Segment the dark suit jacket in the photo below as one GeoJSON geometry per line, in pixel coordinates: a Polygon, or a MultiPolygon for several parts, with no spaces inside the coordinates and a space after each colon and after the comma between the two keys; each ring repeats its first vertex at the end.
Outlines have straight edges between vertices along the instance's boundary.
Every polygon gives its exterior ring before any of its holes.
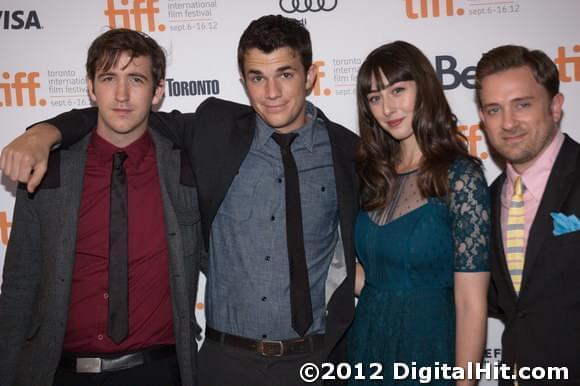
{"type": "MultiPolygon", "coordinates": [[[[69,148],[52,153],[49,159],[49,169],[38,191],[30,196],[23,187],[18,188],[11,235],[6,254],[0,304],[0,386],[51,386],[60,357],[65,333],[74,263],[78,215],[82,190],[86,152],[90,136],[85,136],[82,140],[69,148]]],[[[195,362],[197,347],[195,338],[196,324],[194,310],[197,288],[200,256],[202,245],[200,219],[197,203],[197,194],[190,167],[183,169],[182,151],[175,149],[168,140],[152,131],[158,166],[168,244],[170,281],[173,310],[173,322],[180,372],[183,385],[193,386],[195,382],[195,362]]]]}
{"type": "MultiPolygon", "coordinates": [[[[501,192],[506,176],[502,173],[491,186],[493,219],[492,226],[491,270],[492,278],[489,303],[491,316],[499,317],[506,325],[502,338],[502,361],[511,365],[515,362],[519,366],[568,366],[570,382],[580,383],[580,231],[558,236],[552,235],[553,223],[550,212],[580,216],[580,145],[567,136],[554,165],[528,238],[521,290],[518,298],[515,293],[508,271],[503,246],[501,228],[501,192]]],[[[520,381],[520,385],[535,384],[520,381]]],[[[557,381],[549,381],[550,385],[557,381]]]]}
{"type": "MultiPolygon", "coordinates": [[[[184,114],[176,111],[169,113],[152,113],[149,124],[177,145],[187,149],[197,182],[204,240],[207,247],[212,222],[242,162],[248,153],[253,139],[256,123],[256,112],[249,106],[209,97],[200,105],[195,113],[184,114]]],[[[341,236],[332,261],[326,285],[327,303],[327,314],[325,348],[327,357],[334,360],[345,360],[344,335],[354,316],[354,279],[355,255],[353,226],[358,209],[358,178],[354,166],[354,160],[358,137],[347,129],[327,119],[319,110],[317,115],[324,120],[327,126],[332,149],[340,220],[339,232],[341,236]]],[[[82,132],[86,132],[96,124],[97,109],[86,109],[64,114],[48,122],[59,128],[63,137],[62,142],[65,146],[76,141],[82,132]]]]}

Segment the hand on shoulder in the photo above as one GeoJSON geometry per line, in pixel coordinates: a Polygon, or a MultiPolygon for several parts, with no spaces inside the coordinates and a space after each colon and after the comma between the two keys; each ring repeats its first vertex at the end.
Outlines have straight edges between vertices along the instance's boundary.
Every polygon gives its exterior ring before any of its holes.
{"type": "Polygon", "coordinates": [[[47,170],[48,158],[51,146],[57,143],[60,139],[60,133],[54,126],[42,123],[32,127],[26,132],[15,139],[2,149],[0,157],[0,168],[3,172],[3,174],[12,180],[27,184],[27,190],[32,193],[39,185],[47,170]]]}

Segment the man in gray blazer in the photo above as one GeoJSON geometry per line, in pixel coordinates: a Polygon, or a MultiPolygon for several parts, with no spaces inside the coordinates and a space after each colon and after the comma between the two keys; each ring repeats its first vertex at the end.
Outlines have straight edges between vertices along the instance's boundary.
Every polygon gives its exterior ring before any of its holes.
{"type": "Polygon", "coordinates": [[[99,109],[96,129],[74,145],[51,153],[46,176],[36,193],[30,195],[22,185],[18,188],[11,236],[7,250],[0,299],[0,385],[71,386],[99,384],[107,378],[107,385],[195,385],[196,344],[194,308],[202,241],[196,189],[188,157],[167,140],[147,129],[151,106],[160,102],[164,91],[165,57],[163,50],[148,35],[118,28],[104,33],[91,44],[87,60],[87,81],[90,97],[99,109]]]}

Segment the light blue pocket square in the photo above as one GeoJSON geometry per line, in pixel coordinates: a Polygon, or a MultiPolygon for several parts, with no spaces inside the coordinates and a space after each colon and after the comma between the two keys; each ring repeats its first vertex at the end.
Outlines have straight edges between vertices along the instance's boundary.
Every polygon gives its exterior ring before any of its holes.
{"type": "Polygon", "coordinates": [[[554,236],[558,236],[564,234],[580,230],[580,220],[574,215],[567,216],[561,213],[552,212],[551,215],[553,219],[553,226],[554,224],[553,232],[554,236]]]}

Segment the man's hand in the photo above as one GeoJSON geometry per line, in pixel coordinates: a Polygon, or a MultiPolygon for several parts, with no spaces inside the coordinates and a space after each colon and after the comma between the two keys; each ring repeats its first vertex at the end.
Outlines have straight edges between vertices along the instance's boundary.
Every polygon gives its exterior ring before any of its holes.
{"type": "Polygon", "coordinates": [[[57,128],[51,125],[42,123],[34,126],[7,145],[2,151],[0,157],[0,167],[5,175],[13,181],[27,183],[27,189],[31,194],[38,187],[47,170],[47,166],[49,153],[52,146],[60,142],[61,138],[60,133],[57,128]]]}

